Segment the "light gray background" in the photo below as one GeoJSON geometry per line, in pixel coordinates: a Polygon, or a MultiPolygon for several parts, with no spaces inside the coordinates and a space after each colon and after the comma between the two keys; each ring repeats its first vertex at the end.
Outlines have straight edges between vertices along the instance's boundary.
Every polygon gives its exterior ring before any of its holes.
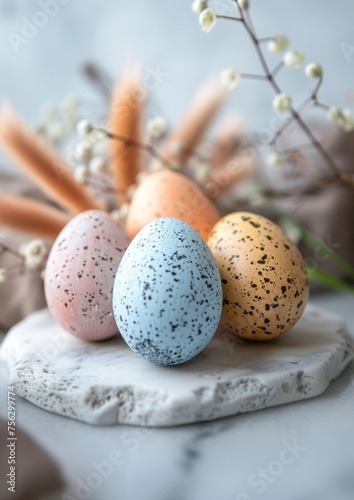
{"type": "MultiPolygon", "coordinates": [[[[245,72],[256,71],[260,68],[254,51],[241,26],[228,21],[219,21],[212,33],[206,34],[199,29],[197,17],[191,10],[191,0],[66,0],[68,5],[62,5],[58,14],[49,21],[28,44],[22,45],[18,53],[14,52],[8,37],[10,33],[21,34],[23,16],[31,20],[40,9],[38,0],[1,0],[0,5],[0,97],[11,101],[17,110],[32,122],[38,120],[40,104],[47,101],[60,102],[66,95],[74,93],[85,99],[92,96],[91,88],[80,75],[80,68],[83,62],[89,60],[98,62],[113,76],[117,76],[127,56],[134,60],[141,60],[145,67],[155,68],[157,64],[169,75],[152,91],[156,110],[160,110],[172,123],[176,121],[200,84],[206,77],[217,73],[224,68],[231,66],[245,72]]],[[[261,36],[286,33],[292,41],[291,47],[305,52],[307,62],[316,61],[324,64],[326,75],[322,93],[323,100],[331,104],[353,105],[353,90],[354,53],[347,61],[341,49],[343,43],[354,46],[354,32],[353,28],[354,2],[350,0],[252,0],[254,21],[261,36]]],[[[273,94],[265,82],[242,82],[232,98],[232,104],[227,108],[227,113],[240,111],[246,114],[251,128],[267,126],[272,115],[270,100],[273,94]]],[[[280,78],[284,88],[294,96],[295,102],[305,96],[313,83],[304,77],[303,71],[284,70],[280,78]]],[[[234,14],[233,1],[219,0],[216,5],[227,14],[234,14]]],[[[278,61],[278,56],[271,55],[268,60],[278,61]]]]}

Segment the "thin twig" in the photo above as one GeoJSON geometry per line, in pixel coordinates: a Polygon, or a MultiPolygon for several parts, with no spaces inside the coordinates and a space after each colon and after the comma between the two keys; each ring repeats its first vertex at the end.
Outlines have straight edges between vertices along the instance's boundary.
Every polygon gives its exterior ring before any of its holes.
{"type": "Polygon", "coordinates": [[[258,38],[259,43],[266,43],[274,40],[277,37],[272,36],[274,37],[266,37],[258,38]]]}
{"type": "Polygon", "coordinates": [[[0,243],[0,256],[2,252],[3,253],[7,253],[6,252],[16,257],[22,261],[24,260],[23,256],[17,250],[13,249],[7,245],[1,242],[0,243]]]}
{"type": "Polygon", "coordinates": [[[301,150],[314,148],[314,146],[312,142],[308,142],[306,143],[301,144],[288,148],[282,149],[282,153],[289,154],[296,151],[301,150]]]}
{"type": "Polygon", "coordinates": [[[273,78],[278,74],[278,73],[284,66],[285,65],[283,61],[280,61],[278,65],[273,69],[271,74],[273,78]]]}
{"type": "Polygon", "coordinates": [[[315,104],[316,106],[321,108],[327,111],[330,109],[330,106],[316,100],[315,104]]]}
{"type": "Polygon", "coordinates": [[[318,97],[318,93],[323,82],[323,76],[321,76],[318,80],[314,89],[311,95],[313,99],[317,101],[318,97]]]}
{"type": "Polygon", "coordinates": [[[90,177],[89,181],[88,181],[91,186],[99,188],[101,193],[118,194],[124,192],[123,190],[117,189],[112,186],[106,184],[99,181],[98,179],[90,177]]]}
{"type": "Polygon", "coordinates": [[[141,150],[145,151],[153,157],[159,160],[165,167],[169,166],[168,160],[161,155],[158,150],[157,150],[150,144],[143,143],[117,134],[114,134],[106,130],[101,128],[95,129],[105,134],[108,138],[122,142],[126,147],[134,147],[141,150]]]}
{"type": "Polygon", "coordinates": [[[240,21],[241,23],[242,19],[241,18],[230,16],[222,15],[218,14],[217,13],[216,18],[223,19],[231,20],[236,21],[240,21]]]}
{"type": "Polygon", "coordinates": [[[267,80],[267,77],[263,75],[252,74],[246,73],[240,73],[240,77],[243,78],[248,79],[263,80],[267,80]]]}

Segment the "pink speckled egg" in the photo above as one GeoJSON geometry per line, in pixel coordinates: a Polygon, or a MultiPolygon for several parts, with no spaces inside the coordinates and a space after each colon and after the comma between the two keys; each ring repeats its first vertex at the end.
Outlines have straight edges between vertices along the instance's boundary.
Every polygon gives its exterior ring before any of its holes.
{"type": "Polygon", "coordinates": [[[107,214],[100,211],[93,210],[81,213],[72,219],[60,233],[54,243],[48,258],[45,274],[45,293],[48,307],[55,321],[68,332],[84,340],[91,341],[101,340],[117,335],[117,329],[112,310],[112,297],[115,274],[126,249],[131,242],[123,229],[107,214]]]}

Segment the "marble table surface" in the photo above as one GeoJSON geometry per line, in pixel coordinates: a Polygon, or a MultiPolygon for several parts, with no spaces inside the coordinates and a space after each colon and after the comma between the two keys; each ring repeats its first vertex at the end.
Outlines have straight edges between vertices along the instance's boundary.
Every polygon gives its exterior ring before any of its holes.
{"type": "MultiPolygon", "coordinates": [[[[204,423],[167,428],[145,428],[121,425],[117,426],[96,427],[47,412],[20,398],[16,401],[18,424],[43,446],[61,466],[67,483],[66,490],[49,500],[91,499],[96,500],[223,500],[269,499],[276,500],[333,500],[352,500],[354,492],[353,464],[354,460],[354,363],[351,363],[323,394],[315,398],[204,423]]],[[[312,299],[317,305],[343,317],[354,337],[354,317],[353,298],[346,295],[332,294],[312,299]]],[[[0,383],[0,416],[5,416],[5,400],[9,374],[2,364],[0,383]]]]}

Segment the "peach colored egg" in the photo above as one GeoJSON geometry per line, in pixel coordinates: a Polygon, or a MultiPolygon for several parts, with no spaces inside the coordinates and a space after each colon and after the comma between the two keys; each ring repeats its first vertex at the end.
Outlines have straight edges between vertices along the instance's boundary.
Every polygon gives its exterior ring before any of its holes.
{"type": "Polygon", "coordinates": [[[132,238],[146,225],[156,219],[164,217],[172,217],[182,220],[186,222],[199,232],[202,237],[206,239],[211,229],[219,218],[219,214],[214,206],[204,195],[195,183],[182,174],[165,169],[153,173],[146,177],[138,187],[133,196],[128,213],[126,227],[128,235],[132,238]]]}
{"type": "Polygon", "coordinates": [[[307,272],[301,255],[296,247],[287,237],[279,227],[264,217],[250,213],[239,212],[227,215],[219,221],[210,233],[208,244],[218,264],[223,286],[223,303],[222,322],[233,334],[246,339],[263,341],[272,339],[287,332],[300,318],[307,304],[309,290],[307,272]]]}
{"type": "Polygon", "coordinates": [[[45,274],[45,293],[48,307],[55,321],[68,332],[84,340],[92,341],[105,339],[117,334],[117,329],[112,310],[112,299],[114,279],[119,265],[125,251],[130,241],[123,229],[107,214],[100,211],[93,210],[80,213],[69,222],[60,233],[54,243],[48,258],[45,274]]]}

